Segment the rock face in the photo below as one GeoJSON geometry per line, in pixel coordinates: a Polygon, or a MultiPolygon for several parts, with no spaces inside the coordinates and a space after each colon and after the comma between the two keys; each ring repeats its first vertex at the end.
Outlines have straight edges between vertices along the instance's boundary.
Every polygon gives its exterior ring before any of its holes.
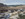
{"type": "Polygon", "coordinates": [[[0,13],[3,13],[9,10],[6,9],[9,8],[4,5],[5,4],[0,3],[0,13]]]}
{"type": "Polygon", "coordinates": [[[0,7],[3,7],[5,5],[2,3],[0,3],[0,7]]]}
{"type": "Polygon", "coordinates": [[[0,10],[1,13],[6,12],[8,11],[7,7],[1,7],[0,10]]]}

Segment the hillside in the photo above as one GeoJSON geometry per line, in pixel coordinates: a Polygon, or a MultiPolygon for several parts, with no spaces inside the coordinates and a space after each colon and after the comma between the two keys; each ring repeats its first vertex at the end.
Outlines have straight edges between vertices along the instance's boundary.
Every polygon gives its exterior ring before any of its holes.
{"type": "Polygon", "coordinates": [[[21,8],[25,8],[25,5],[5,5],[3,3],[0,3],[0,12],[1,12],[1,10],[5,12],[6,10],[9,10],[9,9],[21,9],[21,8]],[[5,11],[4,10],[5,10],[5,11]]]}

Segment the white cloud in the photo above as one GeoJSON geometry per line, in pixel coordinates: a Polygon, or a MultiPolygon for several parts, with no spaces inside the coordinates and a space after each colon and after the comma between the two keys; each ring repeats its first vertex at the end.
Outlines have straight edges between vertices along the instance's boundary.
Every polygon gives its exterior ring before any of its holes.
{"type": "MultiPolygon", "coordinates": [[[[16,0],[0,0],[0,3],[3,3],[9,5],[25,4],[25,3],[21,3],[21,2],[16,2],[16,0]],[[10,3],[8,3],[6,1],[10,2],[10,3]],[[10,1],[12,1],[11,3],[10,1]],[[14,1],[14,2],[13,2],[14,1]]],[[[24,1],[24,0],[20,0],[20,1],[24,1]]]]}
{"type": "Polygon", "coordinates": [[[4,0],[0,0],[1,1],[6,1],[4,0]]]}
{"type": "Polygon", "coordinates": [[[15,2],[17,3],[3,3],[9,5],[14,5],[25,4],[25,3],[21,3],[15,2]]]}
{"type": "Polygon", "coordinates": [[[3,3],[7,0],[0,0],[0,3],[3,3]]]}

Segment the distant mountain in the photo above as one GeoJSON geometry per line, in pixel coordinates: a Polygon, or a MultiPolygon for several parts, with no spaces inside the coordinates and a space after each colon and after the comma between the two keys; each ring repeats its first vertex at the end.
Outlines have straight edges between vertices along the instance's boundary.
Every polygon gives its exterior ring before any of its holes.
{"type": "Polygon", "coordinates": [[[0,3],[0,7],[7,7],[7,5],[5,5],[2,3],[0,3]]]}
{"type": "Polygon", "coordinates": [[[20,6],[24,6],[22,5],[6,5],[9,7],[13,7],[20,6]]]}
{"type": "Polygon", "coordinates": [[[0,3],[0,7],[3,7],[5,5],[2,3],[0,3]]]}
{"type": "Polygon", "coordinates": [[[5,5],[2,3],[0,3],[0,7],[13,7],[20,6],[24,6],[22,4],[18,5],[5,5]]]}

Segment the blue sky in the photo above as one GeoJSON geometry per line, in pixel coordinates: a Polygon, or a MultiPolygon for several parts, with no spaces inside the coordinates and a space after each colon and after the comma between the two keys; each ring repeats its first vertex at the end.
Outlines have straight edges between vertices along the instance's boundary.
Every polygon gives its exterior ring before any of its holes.
{"type": "Polygon", "coordinates": [[[3,3],[9,5],[14,5],[21,4],[25,4],[25,0],[0,0],[0,3],[3,3]]]}

